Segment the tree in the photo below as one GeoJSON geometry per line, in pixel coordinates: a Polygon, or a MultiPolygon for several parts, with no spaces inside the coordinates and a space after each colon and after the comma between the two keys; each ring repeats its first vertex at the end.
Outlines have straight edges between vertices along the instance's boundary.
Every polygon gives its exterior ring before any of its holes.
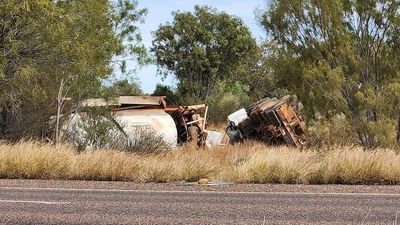
{"type": "Polygon", "coordinates": [[[348,0],[316,1],[276,0],[271,2],[269,8],[261,14],[261,22],[269,34],[271,47],[269,53],[270,65],[274,65],[274,75],[279,78],[278,84],[299,95],[301,99],[305,101],[309,117],[313,117],[318,113],[326,117],[338,114],[344,114],[356,131],[362,144],[368,148],[383,144],[388,137],[388,130],[392,130],[394,142],[396,119],[398,115],[400,96],[399,52],[400,48],[400,32],[399,1],[378,0],[374,1],[348,0]]]}
{"type": "Polygon", "coordinates": [[[166,96],[166,100],[169,105],[176,105],[180,104],[179,94],[174,89],[169,86],[164,85],[160,84],[157,84],[155,89],[153,93],[150,95],[155,96],[166,96]]]}
{"type": "Polygon", "coordinates": [[[207,98],[206,102],[209,106],[208,117],[208,121],[215,123],[226,123],[228,115],[238,110],[241,108],[249,106],[252,102],[249,93],[249,86],[245,85],[238,81],[232,84],[229,82],[220,81],[217,84],[215,89],[211,95],[207,98]]]}
{"type": "Polygon", "coordinates": [[[143,20],[146,10],[137,9],[137,2],[133,0],[120,0],[116,1],[98,0],[73,0],[69,1],[47,0],[26,1],[20,0],[3,0],[0,7],[0,60],[0,137],[20,137],[24,135],[30,135],[37,136],[40,128],[46,125],[50,116],[55,114],[58,85],[63,78],[65,82],[65,88],[69,92],[64,94],[71,98],[71,103],[90,97],[98,93],[102,86],[102,80],[108,77],[113,71],[113,61],[118,55],[124,59],[117,61],[122,64],[127,56],[142,58],[144,50],[143,46],[139,43],[140,37],[135,24],[143,20]]]}
{"type": "Polygon", "coordinates": [[[221,80],[231,80],[235,81],[242,78],[245,70],[247,75],[251,74],[250,67],[256,63],[259,55],[259,49],[255,40],[241,19],[208,7],[200,6],[195,6],[194,12],[173,12],[174,19],[172,23],[168,23],[161,25],[155,33],[152,50],[156,57],[156,61],[159,67],[159,73],[164,75],[173,74],[179,82],[178,87],[179,92],[189,96],[193,96],[202,101],[206,99],[214,89],[217,82],[221,80]]]}
{"type": "Polygon", "coordinates": [[[133,82],[129,82],[128,80],[121,80],[114,82],[111,87],[108,88],[111,93],[111,94],[119,96],[139,96],[144,94],[140,87],[137,83],[133,82]]]}

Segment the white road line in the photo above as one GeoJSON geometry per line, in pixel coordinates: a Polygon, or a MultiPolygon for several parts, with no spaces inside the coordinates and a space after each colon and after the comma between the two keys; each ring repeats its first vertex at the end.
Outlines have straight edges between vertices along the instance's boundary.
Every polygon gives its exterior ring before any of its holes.
{"type": "Polygon", "coordinates": [[[135,190],[113,189],[88,189],[66,188],[38,188],[16,187],[0,187],[0,190],[11,190],[34,191],[73,191],[96,192],[123,192],[130,193],[128,192],[135,193],[177,193],[200,194],[250,194],[273,195],[306,195],[329,196],[381,196],[400,197],[400,193],[377,193],[363,192],[359,193],[349,192],[262,192],[248,191],[250,192],[242,191],[209,191],[203,190],[205,191],[199,190],[200,191],[194,190],[135,190]]]}
{"type": "Polygon", "coordinates": [[[19,200],[0,200],[0,203],[25,203],[42,204],[54,205],[57,204],[68,204],[71,202],[57,202],[41,201],[35,201],[19,200]]]}

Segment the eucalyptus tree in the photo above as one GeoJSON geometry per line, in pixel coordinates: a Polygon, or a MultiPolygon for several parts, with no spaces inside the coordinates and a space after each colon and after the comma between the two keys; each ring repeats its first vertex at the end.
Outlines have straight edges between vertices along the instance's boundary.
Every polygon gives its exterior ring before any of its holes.
{"type": "Polygon", "coordinates": [[[138,3],[134,0],[72,0],[68,1],[58,0],[37,0],[33,1],[17,0],[2,0],[0,6],[0,133],[0,137],[20,137],[24,135],[37,135],[39,127],[45,126],[51,114],[54,114],[57,94],[61,80],[65,80],[66,94],[73,102],[86,97],[95,95],[101,89],[102,81],[113,73],[113,62],[116,57],[143,59],[144,48],[140,41],[140,35],[136,26],[138,22],[142,22],[146,13],[146,9],[138,9],[138,3]]]}
{"type": "Polygon", "coordinates": [[[194,96],[203,101],[210,95],[219,81],[228,80],[235,80],[242,79],[244,75],[251,76],[250,67],[257,62],[257,57],[259,54],[259,48],[255,40],[248,29],[240,18],[230,15],[225,12],[220,12],[215,9],[203,6],[195,6],[194,12],[180,12],[178,11],[173,13],[174,18],[172,22],[160,25],[156,32],[155,30],[152,51],[155,55],[160,74],[166,75],[171,74],[175,76],[179,82],[177,89],[185,95],[194,96]]]}
{"type": "Polygon", "coordinates": [[[266,30],[270,41],[269,61],[278,80],[279,85],[299,95],[306,105],[310,117],[319,114],[327,117],[338,114],[344,114],[355,129],[362,144],[367,147],[373,147],[386,142],[389,137],[394,139],[396,119],[399,115],[400,87],[399,61],[400,39],[400,28],[399,1],[391,0],[331,0],[327,1],[307,0],[303,1],[291,0],[273,0],[261,14],[260,21],[266,30]]]}

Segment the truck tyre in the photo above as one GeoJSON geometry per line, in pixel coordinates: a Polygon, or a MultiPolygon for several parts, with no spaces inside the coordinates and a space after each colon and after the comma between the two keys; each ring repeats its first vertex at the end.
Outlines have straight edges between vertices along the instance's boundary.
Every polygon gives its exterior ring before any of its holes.
{"type": "Polygon", "coordinates": [[[190,137],[190,142],[196,143],[197,145],[198,133],[198,127],[194,126],[191,126],[186,129],[188,129],[188,133],[190,137]]]}

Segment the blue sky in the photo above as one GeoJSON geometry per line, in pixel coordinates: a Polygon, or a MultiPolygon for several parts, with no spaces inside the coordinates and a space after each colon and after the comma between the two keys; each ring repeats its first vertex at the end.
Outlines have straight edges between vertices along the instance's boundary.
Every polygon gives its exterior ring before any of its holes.
{"type": "MultiPolygon", "coordinates": [[[[265,7],[266,3],[266,0],[239,0],[235,1],[229,0],[194,0],[190,1],[186,0],[139,0],[139,8],[148,8],[148,15],[146,16],[145,23],[140,25],[139,28],[143,38],[143,42],[147,48],[150,48],[153,37],[152,32],[156,30],[160,24],[164,24],[168,21],[172,21],[173,18],[171,12],[179,10],[180,11],[193,11],[195,5],[206,5],[214,7],[219,11],[224,11],[230,14],[240,17],[249,28],[253,35],[259,42],[265,36],[262,28],[257,23],[254,12],[257,7],[265,7]]],[[[145,93],[152,93],[157,83],[161,83],[173,86],[177,83],[173,77],[169,77],[162,83],[161,78],[157,73],[157,69],[156,65],[149,65],[137,70],[136,75],[137,79],[145,93]]],[[[132,63],[130,66],[128,63],[128,67],[133,68],[136,66],[132,63]]]]}

